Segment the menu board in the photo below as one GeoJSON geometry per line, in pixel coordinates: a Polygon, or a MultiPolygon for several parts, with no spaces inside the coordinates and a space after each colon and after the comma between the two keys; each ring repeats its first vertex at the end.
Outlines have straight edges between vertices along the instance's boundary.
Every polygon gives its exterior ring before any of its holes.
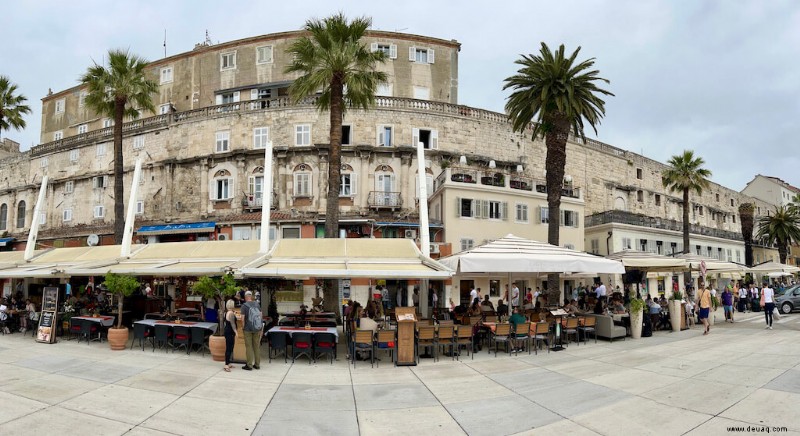
{"type": "Polygon", "coordinates": [[[58,287],[45,287],[43,291],[42,312],[39,321],[36,340],[42,343],[55,343],[56,339],[58,298],[58,287]]]}

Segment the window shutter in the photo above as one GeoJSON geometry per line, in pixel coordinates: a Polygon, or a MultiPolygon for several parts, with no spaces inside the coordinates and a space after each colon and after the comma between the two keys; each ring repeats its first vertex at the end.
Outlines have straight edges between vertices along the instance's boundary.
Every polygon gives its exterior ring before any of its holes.
{"type": "Polygon", "coordinates": [[[391,174],[390,177],[390,186],[391,192],[395,192],[397,190],[395,189],[396,183],[396,176],[393,174],[391,174]]]}
{"type": "Polygon", "coordinates": [[[390,44],[390,46],[389,57],[392,59],[396,59],[397,57],[397,45],[395,44],[390,44]]]}
{"type": "Polygon", "coordinates": [[[102,181],[102,187],[104,188],[108,186],[108,176],[106,175],[107,176],[103,176],[102,181]]]}
{"type": "Polygon", "coordinates": [[[430,149],[438,149],[438,130],[431,130],[430,137],[430,149]]]}
{"type": "Polygon", "coordinates": [[[251,89],[251,95],[250,99],[253,100],[257,100],[258,98],[258,89],[251,89]]]}
{"type": "Polygon", "coordinates": [[[487,200],[482,200],[481,203],[483,211],[482,214],[482,218],[486,219],[490,218],[490,202],[487,200]]]}
{"type": "Polygon", "coordinates": [[[222,95],[218,94],[217,96],[216,94],[216,105],[221,105],[222,103],[222,95]]]}
{"type": "Polygon", "coordinates": [[[378,49],[378,44],[377,42],[373,42],[372,44],[371,42],[370,48],[371,52],[376,52],[378,49]]]}
{"type": "Polygon", "coordinates": [[[579,222],[578,220],[580,219],[578,214],[576,213],[574,213],[573,227],[576,228],[580,227],[579,226],[579,222]]]}
{"type": "Polygon", "coordinates": [[[409,61],[415,61],[415,59],[416,47],[412,46],[410,47],[409,48],[409,61]]]}
{"type": "Polygon", "coordinates": [[[461,199],[460,197],[456,197],[456,217],[461,217],[461,199]]]}
{"type": "Polygon", "coordinates": [[[378,126],[377,129],[378,130],[377,137],[377,145],[380,146],[385,146],[384,130],[383,126],[378,126]]]}
{"type": "Polygon", "coordinates": [[[432,49],[428,49],[428,62],[429,64],[433,64],[434,62],[434,50],[432,49]]]}
{"type": "MultiPolygon", "coordinates": [[[[565,212],[566,211],[562,210],[560,212],[560,226],[564,226],[565,224],[565,212]]],[[[549,211],[548,212],[549,214],[549,211]]]]}
{"type": "Polygon", "coordinates": [[[480,200],[472,200],[471,203],[471,214],[473,218],[480,218],[480,210],[481,212],[480,200]]]}
{"type": "Polygon", "coordinates": [[[353,196],[357,195],[357,190],[358,182],[357,173],[351,173],[350,176],[351,191],[351,195],[353,196]]]}
{"type": "Polygon", "coordinates": [[[504,220],[508,220],[508,203],[506,202],[502,202],[501,207],[502,205],[501,214],[501,219],[504,220]]]}
{"type": "Polygon", "coordinates": [[[412,147],[416,148],[418,146],[419,138],[419,129],[417,128],[412,128],[412,147]]]}
{"type": "Polygon", "coordinates": [[[240,91],[235,91],[233,94],[233,102],[239,102],[240,100],[240,91]]]}

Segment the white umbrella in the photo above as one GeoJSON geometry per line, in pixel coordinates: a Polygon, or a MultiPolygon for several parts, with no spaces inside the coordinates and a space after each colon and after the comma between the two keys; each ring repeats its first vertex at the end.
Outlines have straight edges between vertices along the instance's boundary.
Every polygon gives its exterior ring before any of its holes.
{"type": "Polygon", "coordinates": [[[685,259],[665,256],[653,253],[646,252],[625,250],[607,255],[606,259],[616,260],[622,262],[625,267],[633,269],[638,269],[644,271],[660,271],[658,272],[683,270],[688,268],[688,263],[685,259]]]}
{"type": "Polygon", "coordinates": [[[800,272],[800,268],[796,267],[797,266],[788,265],[773,261],[769,261],[755,266],[749,269],[750,272],[763,273],[772,273],[776,272],[787,273],[793,273],[800,272]]]}

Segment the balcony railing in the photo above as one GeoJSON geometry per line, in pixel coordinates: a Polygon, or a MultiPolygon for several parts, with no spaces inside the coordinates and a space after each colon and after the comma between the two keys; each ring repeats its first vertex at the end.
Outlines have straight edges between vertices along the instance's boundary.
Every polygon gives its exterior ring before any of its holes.
{"type": "MultiPolygon", "coordinates": [[[[258,209],[263,207],[263,195],[261,194],[256,195],[252,194],[246,194],[243,200],[243,206],[247,209],[258,209]]],[[[273,192],[271,202],[271,209],[276,209],[277,207],[278,197],[277,193],[273,192]]]]}
{"type": "Polygon", "coordinates": [[[509,186],[511,189],[515,189],[528,191],[532,191],[534,186],[534,181],[532,178],[519,176],[511,176],[509,186]]]}
{"type": "Polygon", "coordinates": [[[469,183],[473,184],[477,183],[478,176],[478,172],[474,169],[458,167],[455,167],[450,170],[450,179],[455,182],[465,183],[469,183]]]}
{"type": "Polygon", "coordinates": [[[402,207],[402,201],[401,192],[370,191],[368,198],[368,205],[372,208],[387,208],[392,209],[402,207]]]}
{"type": "MultiPolygon", "coordinates": [[[[619,210],[601,212],[587,216],[585,222],[585,227],[587,228],[604,224],[615,223],[682,232],[683,230],[683,224],[681,221],[648,216],[619,210]]],[[[725,239],[741,241],[743,240],[741,233],[723,230],[692,224],[690,227],[690,233],[700,235],[715,237],[725,239]]]]}
{"type": "MultiPolygon", "coordinates": [[[[444,170],[434,181],[434,191],[451,182],[473,184],[480,182],[480,185],[500,187],[507,187],[513,189],[546,194],[547,190],[545,181],[522,175],[522,173],[508,173],[491,169],[484,170],[462,167],[452,167],[444,170]],[[505,183],[508,178],[508,184],[505,183]]],[[[565,185],[562,191],[562,197],[580,199],[580,189],[570,185],[565,185]]]]}

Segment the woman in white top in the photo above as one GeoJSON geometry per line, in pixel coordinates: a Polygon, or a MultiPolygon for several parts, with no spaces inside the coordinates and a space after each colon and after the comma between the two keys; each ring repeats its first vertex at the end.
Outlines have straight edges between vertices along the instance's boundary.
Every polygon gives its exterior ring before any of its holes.
{"type": "Polygon", "coordinates": [[[767,326],[765,327],[768,329],[772,329],[773,318],[774,302],[774,290],[767,285],[769,284],[764,284],[761,293],[761,303],[764,308],[765,317],[767,326]]]}

